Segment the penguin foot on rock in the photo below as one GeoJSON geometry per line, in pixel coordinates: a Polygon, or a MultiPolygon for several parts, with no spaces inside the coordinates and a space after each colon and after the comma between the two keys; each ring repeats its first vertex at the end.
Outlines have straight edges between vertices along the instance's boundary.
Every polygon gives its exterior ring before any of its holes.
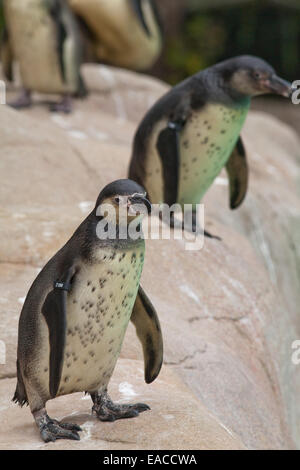
{"type": "MultiPolygon", "coordinates": [[[[201,228],[197,222],[197,218],[195,213],[193,213],[192,218],[192,224],[183,222],[175,218],[174,215],[175,214],[171,214],[169,223],[170,223],[171,228],[178,228],[184,230],[186,230],[192,233],[197,234],[203,233],[205,237],[217,240],[222,241],[222,238],[212,234],[201,228]]],[[[164,217],[163,215],[160,219],[168,223],[164,217]]]]}
{"type": "Polygon", "coordinates": [[[205,237],[212,239],[213,239],[217,240],[222,241],[222,238],[219,237],[215,235],[213,235],[205,230],[203,232],[205,237]]]}
{"type": "Polygon", "coordinates": [[[113,402],[110,398],[106,391],[105,393],[99,394],[91,394],[94,405],[91,410],[96,413],[97,417],[102,421],[108,421],[112,422],[118,419],[121,419],[137,417],[140,413],[151,409],[148,405],[142,403],[132,404],[118,404],[113,402]]]}
{"type": "Polygon", "coordinates": [[[50,106],[50,111],[53,112],[61,112],[66,114],[70,114],[72,111],[72,100],[70,96],[69,95],[65,95],[60,102],[56,103],[52,103],[50,106]]]}
{"type": "Polygon", "coordinates": [[[203,232],[204,236],[211,239],[215,239],[220,241],[222,240],[220,237],[213,235],[209,232],[203,229],[199,225],[197,222],[197,213],[195,212],[193,212],[192,217],[192,229],[193,233],[198,233],[203,232]]]}
{"type": "Polygon", "coordinates": [[[25,89],[23,89],[17,99],[13,101],[8,103],[9,106],[15,109],[21,109],[28,108],[32,106],[32,102],[31,93],[29,90],[25,89]]]}
{"type": "Polygon", "coordinates": [[[36,417],[36,422],[40,430],[40,434],[44,442],[53,442],[59,439],[81,440],[78,432],[83,431],[78,425],[69,423],[63,423],[51,418],[45,413],[42,416],[36,417]]]}

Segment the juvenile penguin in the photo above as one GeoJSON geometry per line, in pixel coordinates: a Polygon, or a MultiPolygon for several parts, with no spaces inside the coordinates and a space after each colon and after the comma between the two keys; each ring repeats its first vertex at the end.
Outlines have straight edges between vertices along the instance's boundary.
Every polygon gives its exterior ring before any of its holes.
{"type": "Polygon", "coordinates": [[[162,46],[162,28],[156,5],[154,0],[68,0],[70,5],[73,10],[85,24],[90,32],[95,51],[96,58],[101,62],[121,67],[137,70],[143,70],[148,68],[153,64],[160,54],[162,46]]]}
{"type": "Polygon", "coordinates": [[[4,0],[4,8],[6,28],[3,39],[2,54],[5,66],[4,71],[8,80],[12,79],[11,72],[12,57],[19,63],[22,83],[24,89],[18,99],[9,104],[15,108],[29,107],[32,103],[31,96],[32,92],[62,95],[62,101],[51,106],[52,111],[71,112],[71,95],[86,96],[86,91],[80,72],[80,67],[82,60],[82,45],[79,27],[76,19],[65,0],[4,0]]]}
{"type": "MultiPolygon", "coordinates": [[[[156,102],[143,119],[136,133],[133,146],[133,152],[129,172],[129,177],[145,187],[151,202],[158,204],[163,202],[169,205],[176,203],[193,205],[193,230],[196,230],[196,206],[222,169],[226,167],[230,182],[230,208],[235,209],[242,203],[247,191],[248,172],[245,149],[240,135],[250,106],[251,97],[266,93],[275,93],[289,98],[291,91],[291,84],[278,77],[272,67],[260,58],[249,56],[241,56],[224,61],[196,74],[177,85],[156,102]]],[[[170,224],[174,226],[174,216],[170,224]]]]}
{"type": "Polygon", "coordinates": [[[145,367],[145,381],[150,384],[159,374],[163,357],[163,342],[159,321],[155,310],[140,284],[140,278],[143,266],[145,247],[143,238],[130,235],[130,224],[140,227],[144,207],[151,208],[143,188],[129,180],[118,180],[105,187],[98,197],[95,208],[79,227],[70,239],[45,266],[33,283],[27,295],[21,314],[19,324],[17,370],[17,386],[13,401],[21,404],[29,404],[42,438],[46,442],[62,438],[78,440],[80,428],[76,425],[58,422],[47,415],[45,405],[47,401],[58,396],[84,391],[90,394],[93,402],[93,411],[101,421],[113,421],[117,419],[134,417],[149,408],[146,404],[120,405],[112,402],[107,393],[107,387],[115,366],[129,321],[133,322],[143,347],[145,367]]]}

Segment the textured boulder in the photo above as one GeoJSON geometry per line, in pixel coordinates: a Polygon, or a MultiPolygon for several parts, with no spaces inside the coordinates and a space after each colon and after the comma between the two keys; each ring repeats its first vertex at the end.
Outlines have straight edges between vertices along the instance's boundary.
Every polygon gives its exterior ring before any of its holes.
{"type": "Polygon", "coordinates": [[[142,381],[142,351],[131,325],[128,330],[120,360],[112,380],[112,396],[123,399],[121,383],[126,382],[125,390],[132,390],[152,406],[152,412],[141,415],[138,419],[110,424],[97,423],[89,414],[90,402],[81,399],[81,395],[63,397],[50,403],[49,412],[56,418],[75,412],[74,421],[84,425],[84,435],[80,444],[66,441],[44,445],[39,439],[28,410],[20,410],[9,401],[15,385],[15,364],[18,316],[26,293],[38,270],[67,239],[92,207],[101,188],[111,180],[126,176],[132,139],[137,123],[147,109],[167,88],[164,84],[144,76],[105,67],[89,66],[84,72],[92,92],[86,101],[77,101],[72,116],[51,115],[45,106],[38,105],[20,113],[0,105],[1,157],[0,161],[1,235],[0,340],[5,341],[7,348],[7,365],[0,365],[0,416],[7,424],[5,435],[0,440],[1,448],[101,448],[105,449],[154,448],[231,448],[282,449],[300,446],[299,414],[300,370],[291,360],[291,343],[300,337],[299,300],[299,142],[292,130],[272,117],[262,113],[250,113],[243,133],[249,156],[251,176],[247,199],[239,210],[232,212],[227,208],[228,186],[226,174],[221,174],[205,198],[206,228],[222,237],[222,242],[207,239],[201,251],[186,251],[184,240],[148,240],[142,283],[159,313],[165,340],[165,363],[162,374],[154,384],[147,386],[142,381]]]}

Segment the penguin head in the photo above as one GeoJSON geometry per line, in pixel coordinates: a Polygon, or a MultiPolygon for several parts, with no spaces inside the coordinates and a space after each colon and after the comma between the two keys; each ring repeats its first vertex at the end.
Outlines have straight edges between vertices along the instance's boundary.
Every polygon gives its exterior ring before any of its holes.
{"type": "Polygon", "coordinates": [[[105,216],[108,221],[112,218],[119,224],[131,222],[134,219],[138,218],[142,219],[144,215],[151,212],[151,205],[149,201],[146,197],[146,191],[137,183],[129,179],[121,179],[108,184],[101,192],[98,197],[95,208],[97,214],[103,217],[105,216]]]}
{"type": "Polygon", "coordinates": [[[272,93],[286,97],[290,97],[292,92],[292,84],[286,81],[277,76],[273,67],[262,59],[254,56],[239,56],[223,62],[217,65],[217,69],[221,75],[223,80],[224,86],[237,94],[250,97],[259,95],[272,93]]]}

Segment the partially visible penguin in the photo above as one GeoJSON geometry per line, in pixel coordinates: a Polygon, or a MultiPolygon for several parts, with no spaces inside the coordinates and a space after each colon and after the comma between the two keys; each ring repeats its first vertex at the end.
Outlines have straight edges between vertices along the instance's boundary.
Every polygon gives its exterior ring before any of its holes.
{"type": "Polygon", "coordinates": [[[140,284],[140,279],[144,261],[145,245],[142,236],[135,236],[140,233],[143,213],[151,208],[143,188],[129,180],[118,180],[105,187],[98,197],[95,208],[79,227],[71,238],[46,265],[34,281],[28,293],[20,316],[18,337],[17,384],[14,400],[20,404],[29,404],[42,438],[46,442],[62,438],[78,440],[80,429],[77,425],[59,422],[49,417],[45,407],[47,401],[58,396],[84,391],[90,394],[93,402],[93,411],[101,421],[113,421],[117,419],[134,417],[150,408],[142,403],[130,405],[113,403],[108,395],[107,387],[116,364],[129,321],[133,322],[143,347],[146,383],[151,383],[159,374],[163,357],[163,343],[160,325],[154,308],[140,284]],[[130,225],[135,224],[134,236],[129,229],[130,225]]]}
{"type": "Polygon", "coordinates": [[[67,0],[74,12],[82,19],[92,35],[92,41],[94,45],[96,57],[100,62],[136,70],[144,70],[151,67],[158,57],[162,48],[162,27],[154,0],[67,0]]]}
{"type": "MultiPolygon", "coordinates": [[[[226,167],[230,182],[230,208],[235,209],[242,203],[247,191],[248,173],[245,149],[240,135],[250,106],[251,97],[262,94],[271,93],[289,97],[291,92],[291,84],[278,77],[272,67],[262,59],[251,56],[239,56],[217,64],[185,80],[173,88],[154,104],[140,124],[135,136],[129,172],[129,177],[145,187],[151,202],[157,204],[163,202],[170,205],[176,203],[193,205],[193,230],[196,230],[196,207],[223,167],[226,167]]],[[[170,222],[174,226],[174,216],[170,222]]]]}
{"type": "Polygon", "coordinates": [[[80,71],[80,67],[82,60],[82,45],[79,27],[76,19],[65,0],[4,0],[5,26],[2,48],[2,57],[4,65],[4,71],[8,80],[12,79],[11,64],[13,57],[19,64],[23,90],[21,94],[16,100],[9,104],[16,109],[28,107],[32,104],[31,93],[36,92],[62,95],[62,101],[51,106],[52,111],[71,112],[71,96],[86,96],[86,91],[80,71]]]}

